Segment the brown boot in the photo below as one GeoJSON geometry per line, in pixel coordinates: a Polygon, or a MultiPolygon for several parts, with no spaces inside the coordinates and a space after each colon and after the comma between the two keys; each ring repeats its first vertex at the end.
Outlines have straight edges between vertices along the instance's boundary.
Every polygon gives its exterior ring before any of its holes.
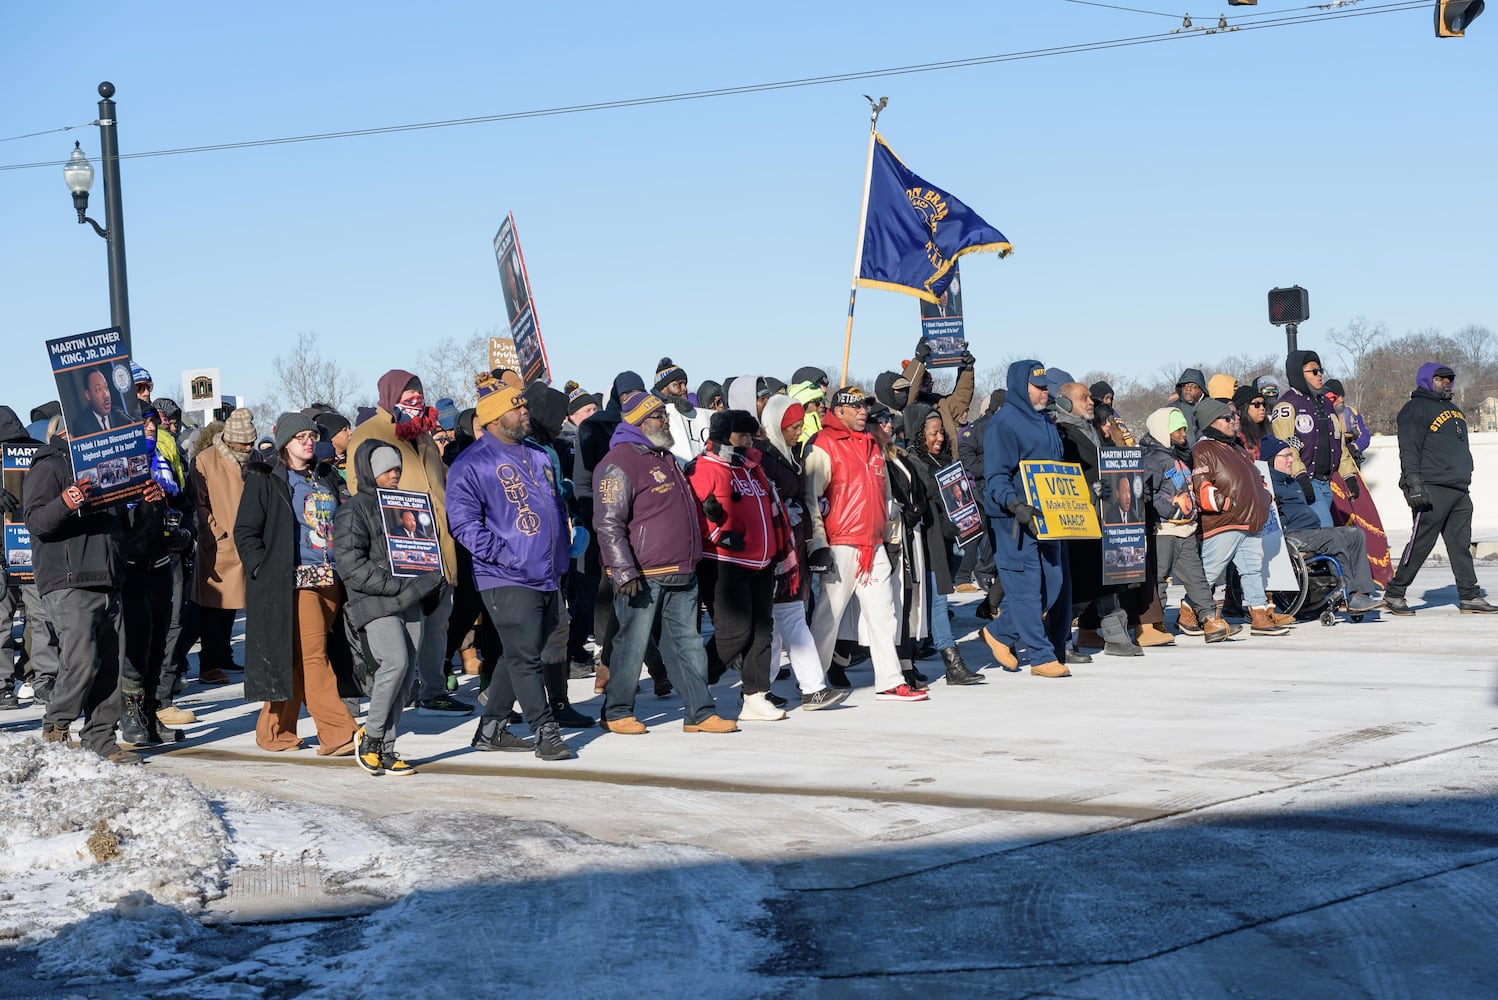
{"type": "Polygon", "coordinates": [[[987,628],[979,630],[994,659],[998,662],[1002,669],[1008,672],[1016,672],[1020,669],[1017,658],[1010,647],[1000,642],[991,635],[987,628]]]}
{"type": "Polygon", "coordinates": [[[683,731],[687,733],[707,733],[720,734],[731,733],[739,731],[735,721],[725,720],[714,714],[695,724],[688,723],[684,724],[683,731]]]}
{"type": "Polygon", "coordinates": [[[1276,625],[1285,626],[1290,626],[1296,624],[1297,620],[1294,615],[1282,614],[1275,611],[1269,608],[1270,615],[1276,625]]]}
{"type": "Polygon", "coordinates": [[[1213,617],[1200,624],[1207,644],[1225,641],[1229,638],[1230,630],[1227,622],[1223,618],[1213,617]]]}
{"type": "Polygon", "coordinates": [[[1270,608],[1266,607],[1255,607],[1250,609],[1251,631],[1253,635],[1262,636],[1282,636],[1288,634],[1289,629],[1282,624],[1277,623],[1270,608]]]}
{"type": "Polygon", "coordinates": [[[1036,676],[1052,678],[1066,677],[1071,676],[1069,669],[1057,661],[1053,660],[1045,663],[1031,665],[1031,673],[1036,676]]]}
{"type": "Polygon", "coordinates": [[[460,656],[463,673],[470,676],[475,676],[481,674],[482,661],[478,652],[473,646],[460,650],[460,656]]]}
{"type": "Polygon", "coordinates": [[[1104,649],[1106,644],[1099,631],[1091,629],[1079,629],[1076,634],[1075,645],[1082,649],[1104,649]]]}
{"type": "Polygon", "coordinates": [[[68,741],[68,727],[57,728],[44,724],[42,732],[42,737],[44,741],[49,742],[61,743],[66,745],[68,741]]]}
{"type": "Polygon", "coordinates": [[[1183,600],[1180,604],[1177,624],[1177,628],[1184,634],[1195,636],[1202,634],[1203,626],[1195,610],[1190,604],[1183,600]]]}
{"type": "Polygon", "coordinates": [[[1165,631],[1155,624],[1149,623],[1143,623],[1137,628],[1136,643],[1142,647],[1168,646],[1175,644],[1175,636],[1165,631]]]}
{"type": "Polygon", "coordinates": [[[608,683],[609,675],[609,669],[606,664],[599,663],[595,668],[594,681],[594,694],[600,694],[604,693],[608,683]]]}
{"type": "Polygon", "coordinates": [[[620,719],[612,720],[601,719],[602,727],[606,731],[624,735],[641,735],[648,732],[647,727],[631,715],[620,719]]]}

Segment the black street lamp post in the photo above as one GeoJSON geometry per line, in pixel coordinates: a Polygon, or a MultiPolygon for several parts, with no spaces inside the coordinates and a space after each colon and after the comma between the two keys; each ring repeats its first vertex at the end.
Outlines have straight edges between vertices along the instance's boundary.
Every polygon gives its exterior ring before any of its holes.
{"type": "Polygon", "coordinates": [[[119,153],[115,114],[114,85],[107,81],[99,85],[99,124],[104,177],[105,225],[102,229],[97,222],[87,217],[88,195],[93,182],[94,170],[78,143],[63,169],[65,181],[72,194],[79,224],[89,223],[98,235],[106,240],[110,297],[111,325],[119,327],[128,341],[130,329],[125,247],[119,165],[119,153]]]}

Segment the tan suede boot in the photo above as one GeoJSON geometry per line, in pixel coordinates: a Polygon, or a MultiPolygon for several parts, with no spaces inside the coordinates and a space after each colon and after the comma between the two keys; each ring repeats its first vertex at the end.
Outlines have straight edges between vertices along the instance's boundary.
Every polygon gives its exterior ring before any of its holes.
{"type": "Polygon", "coordinates": [[[1069,668],[1054,660],[1044,663],[1032,665],[1031,670],[1032,675],[1050,678],[1055,678],[1071,676],[1069,668]]]}
{"type": "Polygon", "coordinates": [[[1180,603],[1177,626],[1181,632],[1188,635],[1197,636],[1202,634],[1203,628],[1195,610],[1184,600],[1180,603]]]}
{"type": "Polygon", "coordinates": [[[648,732],[647,727],[632,716],[614,720],[601,720],[602,726],[606,731],[624,735],[641,735],[648,732]]]}
{"type": "Polygon", "coordinates": [[[195,713],[180,708],[172,704],[168,704],[158,709],[156,713],[157,720],[164,725],[173,727],[198,722],[195,713]]]}
{"type": "Polygon", "coordinates": [[[1175,636],[1152,623],[1142,623],[1137,630],[1135,640],[1138,645],[1142,647],[1168,646],[1175,644],[1175,636]]]}
{"type": "Polygon", "coordinates": [[[1250,608],[1251,631],[1254,636],[1282,636],[1288,634],[1289,630],[1286,626],[1277,623],[1270,608],[1266,607],[1250,608]]]}
{"type": "Polygon", "coordinates": [[[1229,638],[1230,630],[1227,622],[1223,618],[1214,617],[1208,619],[1201,624],[1205,640],[1208,644],[1225,641],[1229,638]]]}
{"type": "Polygon", "coordinates": [[[460,650],[460,655],[463,673],[470,676],[480,675],[482,663],[479,652],[473,647],[467,647],[460,650]]]}
{"type": "Polygon", "coordinates": [[[731,720],[726,720],[714,714],[696,724],[684,723],[683,731],[687,733],[702,733],[725,734],[739,731],[735,722],[731,720]]]}
{"type": "Polygon", "coordinates": [[[995,639],[986,628],[979,631],[994,658],[998,662],[1002,669],[1008,672],[1016,672],[1020,669],[1017,658],[1011,648],[995,639]]]}

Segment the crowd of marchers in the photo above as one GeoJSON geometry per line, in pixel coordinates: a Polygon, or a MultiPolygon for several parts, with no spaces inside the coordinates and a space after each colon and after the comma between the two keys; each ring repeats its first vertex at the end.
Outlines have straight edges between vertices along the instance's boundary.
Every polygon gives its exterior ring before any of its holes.
{"type": "Polygon", "coordinates": [[[864,387],[833,387],[825,371],[803,366],[787,379],[751,373],[690,388],[686,370],[664,357],[650,379],[622,371],[602,398],[569,381],[562,391],[502,369],[478,376],[473,409],[428,400],[419,377],[395,368],[378,379],[378,405],[349,418],[322,404],[267,419],[240,407],[207,429],[184,428],[179,404],[155,395],[149,370],[131,366],[150,453],[151,483],[130,503],[97,504],[98,484],[74,476],[58,404],[36,407],[29,427],[0,405],[0,441],[40,444],[18,496],[4,491],[0,506],[30,529],[34,581],[3,580],[6,670],[0,709],[43,705],[40,738],[134,764],[143,749],[178,742],[197,717],[174,702],[190,684],[229,685],[241,671],[244,699],[261,703],[254,740],[265,753],[298,751],[303,708],[311,717],[318,755],[348,757],[373,776],[415,773],[395,748],[404,710],[447,718],[479,713],[470,747],[562,760],[577,756],[564,733],[596,726],[623,736],[648,733],[635,708],[646,681],[657,699],[679,697],[686,733],[724,734],[859,697],[849,669],[869,664],[874,702],[925,702],[937,676],[950,688],[983,684],[987,667],[1057,679],[1096,655],[1134,656],[1187,635],[1214,644],[1241,634],[1285,636],[1295,621],[1264,592],[1264,534],[1273,514],[1299,551],[1332,555],[1343,570],[1348,613],[1414,615],[1405,595],[1436,541],[1444,538],[1463,613],[1494,613],[1477,585],[1470,546],[1472,459],[1465,417],[1451,397],[1457,372],[1437,360],[1420,367],[1398,418],[1400,483],[1414,522],[1396,571],[1359,470],[1368,429],[1313,351],[1292,351],[1283,373],[1246,383],[1189,368],[1139,429],[1124,424],[1108,384],[1085,385],[1034,358],[1009,365],[1006,386],[974,406],[973,354],[961,356],[950,393],[935,392],[924,341],[911,359],[864,387]],[[1025,461],[1076,462],[1096,505],[1147,527],[1145,581],[1108,584],[1099,541],[1043,538],[1021,468],[1025,461]],[[392,563],[389,532],[417,532],[411,520],[386,518],[377,489],[423,496],[441,565],[418,572],[392,563]],[[953,592],[985,592],[977,610],[992,663],[965,660],[951,628],[953,592]],[[982,511],[983,534],[963,545],[937,481],[960,467],[982,511]],[[1137,480],[1101,475],[1101,453],[1112,446],[1142,449],[1137,480]],[[569,683],[591,678],[595,703],[584,713],[569,698],[569,683]],[[461,674],[478,674],[478,706],[459,698],[461,674]],[[1170,582],[1185,590],[1177,608],[1165,599],[1170,582]],[[242,665],[232,641],[244,615],[242,665]]]}

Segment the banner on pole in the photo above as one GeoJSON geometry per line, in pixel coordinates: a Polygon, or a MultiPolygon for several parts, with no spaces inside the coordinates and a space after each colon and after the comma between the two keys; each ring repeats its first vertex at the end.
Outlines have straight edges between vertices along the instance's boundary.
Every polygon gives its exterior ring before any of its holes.
{"type": "Polygon", "coordinates": [[[1101,538],[1101,529],[1092,493],[1077,463],[1027,460],[1019,463],[1027,502],[1038,510],[1034,520],[1035,536],[1042,540],[1094,539],[1101,538]]]}
{"type": "Polygon", "coordinates": [[[130,369],[130,342],[118,326],[46,342],[68,431],[68,443],[75,480],[90,480],[94,487],[89,502],[94,507],[108,506],[139,497],[151,480],[150,459],[130,369]]]}
{"type": "MultiPolygon", "coordinates": [[[[9,586],[33,583],[34,579],[29,531],[23,519],[20,509],[6,515],[4,519],[4,546],[5,568],[9,586]]],[[[40,445],[27,443],[6,443],[0,446],[0,467],[3,471],[3,488],[19,499],[23,495],[23,480],[40,445]]]]}
{"type": "Polygon", "coordinates": [[[194,413],[202,415],[204,425],[211,421],[213,411],[221,407],[220,389],[221,385],[219,368],[201,368],[182,371],[182,382],[181,409],[187,413],[194,413]]]}
{"type": "Polygon", "coordinates": [[[1140,495],[1142,491],[1142,449],[1134,447],[1122,448],[1107,447],[1099,449],[1099,473],[1102,482],[1111,488],[1111,498],[1102,504],[1101,529],[1102,533],[1103,585],[1118,585],[1142,582],[1146,577],[1147,531],[1140,495]]]}
{"type": "Polygon", "coordinates": [[[923,299],[919,300],[923,338],[931,347],[931,353],[926,362],[927,369],[954,367],[960,365],[962,355],[968,350],[964,332],[962,296],[958,263],[953,262],[950,283],[934,304],[923,299]]]}
{"type": "Polygon", "coordinates": [[[442,569],[440,545],[430,497],[426,493],[388,489],[376,489],[387,540],[387,549],[392,575],[398,577],[414,577],[430,571],[442,569]]]}
{"type": "Polygon", "coordinates": [[[517,354],[518,370],[527,384],[534,381],[550,382],[549,366],[535,311],[532,293],[515,229],[513,214],[509,214],[493,240],[509,325],[509,335],[517,354]]]}
{"type": "Polygon", "coordinates": [[[964,546],[982,536],[984,530],[981,513],[965,470],[959,461],[938,470],[935,475],[945,512],[958,531],[958,544],[964,546]]]}

